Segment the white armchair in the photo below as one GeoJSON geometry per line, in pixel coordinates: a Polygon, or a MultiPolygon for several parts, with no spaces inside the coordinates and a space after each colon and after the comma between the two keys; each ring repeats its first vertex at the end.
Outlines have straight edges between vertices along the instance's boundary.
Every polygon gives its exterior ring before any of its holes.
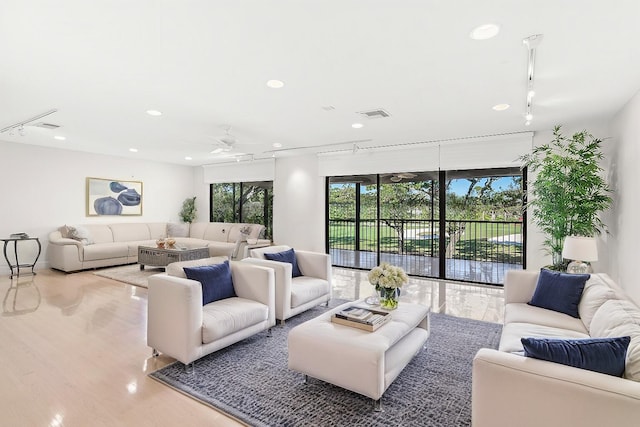
{"type": "Polygon", "coordinates": [[[292,265],[286,262],[274,261],[265,259],[264,253],[276,253],[290,250],[289,246],[279,245],[253,249],[249,251],[249,257],[242,260],[242,262],[272,268],[275,273],[275,317],[283,324],[286,319],[323,303],[328,303],[331,298],[332,286],[331,287],[332,273],[331,260],[328,254],[299,250],[295,250],[296,260],[302,276],[292,278],[292,265]]]}
{"type": "Polygon", "coordinates": [[[148,287],[148,310],[147,343],[153,350],[154,356],[160,352],[176,359],[186,365],[206,355],[270,328],[275,325],[275,285],[274,270],[234,261],[230,263],[233,285],[236,297],[228,298],[202,305],[202,287],[199,281],[187,279],[181,266],[208,265],[224,262],[225,258],[208,258],[210,259],[169,264],[166,273],[150,276],[148,287]]]}

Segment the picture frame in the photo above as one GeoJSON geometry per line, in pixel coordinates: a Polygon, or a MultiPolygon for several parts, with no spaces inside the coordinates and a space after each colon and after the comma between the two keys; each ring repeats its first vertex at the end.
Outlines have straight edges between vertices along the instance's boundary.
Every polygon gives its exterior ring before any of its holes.
{"type": "Polygon", "coordinates": [[[143,204],[143,183],[139,181],[86,177],[86,216],[141,216],[143,204]]]}

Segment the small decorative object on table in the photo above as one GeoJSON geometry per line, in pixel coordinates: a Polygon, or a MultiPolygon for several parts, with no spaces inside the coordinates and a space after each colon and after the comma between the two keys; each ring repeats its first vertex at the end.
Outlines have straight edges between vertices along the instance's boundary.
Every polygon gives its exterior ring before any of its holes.
{"type": "Polygon", "coordinates": [[[170,238],[165,239],[165,242],[166,248],[170,249],[174,249],[175,247],[176,240],[172,238],[168,237],[170,238]]]}
{"type": "Polygon", "coordinates": [[[390,310],[396,309],[398,305],[398,299],[402,285],[408,282],[408,276],[401,267],[393,266],[387,263],[383,263],[379,266],[375,267],[369,272],[368,277],[369,282],[374,286],[379,295],[379,303],[382,308],[390,310]]]}

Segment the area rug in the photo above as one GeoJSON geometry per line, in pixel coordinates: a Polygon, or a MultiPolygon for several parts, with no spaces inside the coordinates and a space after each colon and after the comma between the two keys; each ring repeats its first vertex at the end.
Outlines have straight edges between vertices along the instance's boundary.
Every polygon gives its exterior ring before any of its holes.
{"type": "Polygon", "coordinates": [[[152,378],[217,409],[250,426],[430,426],[447,427],[471,425],[471,390],[472,358],[481,347],[497,348],[502,325],[459,318],[441,314],[431,314],[431,333],[425,349],[414,358],[387,390],[381,400],[383,412],[373,412],[372,400],[316,379],[304,384],[302,375],[287,368],[287,334],[291,328],[322,313],[327,308],[317,307],[287,321],[286,325],[273,328],[271,337],[261,333],[196,361],[193,371],[186,372],[183,364],[177,362],[150,374],[152,378]]]}
{"type": "Polygon", "coordinates": [[[147,280],[149,276],[164,272],[164,268],[152,267],[147,267],[143,270],[140,270],[139,264],[132,264],[121,266],[101,269],[94,272],[95,275],[142,287],[147,288],[148,284],[147,280]]]}

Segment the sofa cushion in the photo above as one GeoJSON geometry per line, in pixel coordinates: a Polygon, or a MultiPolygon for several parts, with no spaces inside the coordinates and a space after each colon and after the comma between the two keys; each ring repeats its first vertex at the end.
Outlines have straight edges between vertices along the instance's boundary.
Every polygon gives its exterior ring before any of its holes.
{"type": "Polygon", "coordinates": [[[209,343],[251,326],[268,320],[269,314],[269,310],[268,306],[252,300],[236,297],[213,302],[203,307],[202,343],[209,343]]]}
{"type": "Polygon", "coordinates": [[[282,262],[286,262],[292,264],[292,278],[303,276],[298,266],[296,257],[295,252],[293,248],[290,249],[282,252],[265,252],[264,257],[269,260],[277,261],[282,262]]]}
{"type": "Polygon", "coordinates": [[[170,237],[189,237],[189,223],[168,223],[166,229],[166,235],[170,237]]]}
{"type": "Polygon", "coordinates": [[[586,274],[571,274],[552,271],[545,269],[541,269],[538,279],[535,291],[529,304],[535,306],[552,310],[567,314],[575,318],[579,318],[578,307],[586,281],[589,279],[590,275],[586,274]]]}
{"type": "Polygon", "coordinates": [[[617,298],[615,291],[608,286],[604,284],[600,278],[595,275],[592,275],[591,279],[588,280],[583,291],[582,297],[578,306],[578,310],[580,318],[587,329],[589,330],[592,319],[596,312],[605,301],[617,298]]]}
{"type": "Polygon", "coordinates": [[[207,265],[196,267],[183,267],[187,278],[200,282],[202,286],[203,305],[219,300],[236,296],[233,285],[230,266],[228,261],[224,261],[223,263],[211,265],[207,265]]]}
{"type": "Polygon", "coordinates": [[[605,302],[602,305],[596,312],[591,323],[591,327],[590,332],[592,337],[607,337],[630,336],[631,340],[627,352],[624,378],[636,381],[640,381],[640,309],[628,300],[611,299],[605,302]]]}
{"type": "Polygon", "coordinates": [[[525,356],[553,362],[619,377],[625,372],[625,357],[630,340],[629,336],[609,338],[595,338],[572,340],[564,340],[544,338],[522,338],[525,356]]]}
{"type": "Polygon", "coordinates": [[[512,303],[505,306],[504,321],[505,324],[512,323],[528,323],[546,326],[556,328],[573,330],[581,333],[588,334],[588,331],[581,319],[575,318],[566,314],[555,311],[537,307],[523,303],[512,303]]]}
{"type": "Polygon", "coordinates": [[[83,261],[92,261],[109,259],[114,258],[127,258],[129,252],[127,243],[119,242],[115,243],[106,243],[83,246],[83,261]]]}
{"type": "Polygon", "coordinates": [[[329,284],[327,280],[305,276],[301,276],[292,279],[291,284],[291,307],[294,308],[330,293],[329,284]]]}
{"type": "Polygon", "coordinates": [[[515,353],[524,351],[521,341],[521,337],[546,338],[560,338],[564,339],[579,338],[589,338],[590,336],[586,333],[568,329],[557,328],[529,323],[511,323],[504,325],[499,346],[499,351],[515,353]]]}

